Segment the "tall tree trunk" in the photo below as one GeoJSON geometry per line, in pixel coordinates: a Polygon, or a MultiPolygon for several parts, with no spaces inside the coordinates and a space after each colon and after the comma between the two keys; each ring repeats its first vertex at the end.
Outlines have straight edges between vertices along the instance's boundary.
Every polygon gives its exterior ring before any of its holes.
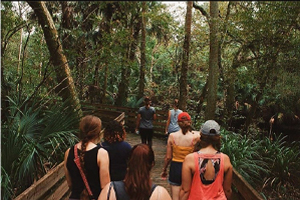
{"type": "Polygon", "coordinates": [[[128,52],[126,56],[125,57],[125,61],[124,66],[122,69],[121,81],[118,86],[119,90],[118,91],[118,95],[116,101],[116,105],[119,106],[125,105],[123,104],[127,102],[129,84],[130,72],[130,68],[132,64],[134,61],[136,48],[138,43],[137,43],[139,32],[141,28],[141,25],[139,17],[139,12],[137,15],[133,16],[132,15],[131,26],[128,27],[133,30],[131,35],[133,35],[131,41],[128,46],[128,52]]]}
{"type": "Polygon", "coordinates": [[[145,18],[146,8],[146,1],[143,1],[142,4],[142,28],[141,33],[142,31],[141,42],[141,58],[140,73],[139,88],[138,99],[143,97],[144,93],[145,83],[145,76],[146,58],[146,22],[145,18]]]}
{"type": "Polygon", "coordinates": [[[208,86],[207,105],[205,111],[205,120],[213,119],[215,118],[215,114],[217,98],[217,89],[219,76],[218,63],[218,43],[219,45],[218,38],[218,16],[219,12],[218,7],[218,2],[216,1],[210,1],[210,12],[211,20],[209,24],[210,26],[210,46],[209,65],[209,69],[208,86]]]}
{"type": "Polygon", "coordinates": [[[180,109],[184,110],[185,111],[187,107],[187,77],[189,57],[189,51],[191,36],[191,31],[192,15],[193,1],[188,1],[187,4],[187,9],[185,21],[185,38],[183,47],[182,64],[181,68],[180,85],[180,90],[179,105],[180,109]]]}
{"type": "Polygon", "coordinates": [[[104,78],[102,86],[102,90],[103,92],[101,93],[100,102],[101,103],[105,102],[105,98],[107,89],[108,82],[107,84],[108,80],[108,75],[109,73],[107,64],[105,64],[104,69],[104,78]]]}
{"type": "Polygon", "coordinates": [[[23,28],[21,28],[20,31],[20,41],[18,55],[18,61],[17,70],[17,74],[19,74],[21,60],[22,46],[22,42],[23,28]]]}
{"type": "Polygon", "coordinates": [[[67,60],[64,54],[63,55],[63,50],[52,18],[47,8],[46,7],[44,2],[38,1],[26,1],[31,6],[35,13],[38,18],[39,23],[42,27],[47,46],[50,54],[50,58],[55,70],[56,74],[56,78],[59,85],[57,86],[58,90],[58,95],[62,97],[63,101],[70,100],[70,112],[74,112],[80,117],[82,116],[82,112],[81,107],[75,88],[73,80],[68,64],[67,60]]]}
{"type": "MultiPolygon", "coordinates": [[[[69,6],[67,1],[60,1],[61,6],[62,10],[62,15],[61,26],[63,29],[63,30],[67,29],[68,30],[72,30],[73,28],[73,8],[70,6],[69,6]]],[[[62,43],[63,49],[68,50],[72,49],[73,48],[72,45],[70,35],[67,31],[63,31],[62,39],[62,43]]]]}

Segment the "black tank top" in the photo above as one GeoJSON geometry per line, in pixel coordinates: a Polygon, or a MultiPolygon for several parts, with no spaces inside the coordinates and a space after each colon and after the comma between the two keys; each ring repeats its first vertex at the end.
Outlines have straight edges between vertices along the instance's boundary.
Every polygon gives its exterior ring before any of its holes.
{"type": "MultiPolygon", "coordinates": [[[[90,150],[85,152],[84,162],[85,162],[84,166],[87,180],[88,180],[89,186],[91,188],[94,198],[97,199],[101,191],[101,187],[99,177],[99,168],[97,164],[97,157],[98,151],[101,147],[100,146],[96,146],[96,147],[90,150]]],[[[70,148],[69,154],[67,160],[67,168],[71,176],[72,188],[71,194],[69,198],[79,199],[80,198],[80,194],[85,187],[84,183],[81,177],[79,170],[74,161],[74,146],[70,148]]],[[[81,150],[78,149],[78,156],[80,156],[81,150]]]]}

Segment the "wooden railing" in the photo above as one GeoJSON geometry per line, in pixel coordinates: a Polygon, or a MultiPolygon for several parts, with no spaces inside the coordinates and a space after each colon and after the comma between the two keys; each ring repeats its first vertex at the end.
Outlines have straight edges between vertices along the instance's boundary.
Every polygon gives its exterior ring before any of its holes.
{"type": "MultiPolygon", "coordinates": [[[[99,116],[103,120],[111,120],[114,112],[124,112],[125,114],[126,127],[127,131],[132,132],[134,132],[134,130],[136,126],[136,121],[138,110],[138,108],[133,108],[117,106],[101,104],[97,104],[83,103],[82,101],[82,108],[85,113],[95,114],[95,115],[99,116]]],[[[154,127],[154,134],[160,136],[158,135],[163,136],[165,132],[165,127],[168,114],[168,110],[160,110],[156,109],[156,111],[157,119],[153,121],[154,127]]]]}
{"type": "MultiPolygon", "coordinates": [[[[65,200],[69,199],[70,192],[67,183],[65,176],[64,169],[64,164],[62,161],[59,165],[52,169],[48,171],[46,175],[45,175],[40,179],[36,182],[34,183],[22,193],[15,198],[14,200],[65,200]]],[[[124,118],[126,113],[122,112],[113,112],[108,114],[110,115],[108,116],[114,116],[113,120],[114,119],[122,123],[123,125],[125,122],[124,118]]]]}
{"type": "Polygon", "coordinates": [[[45,175],[40,179],[38,181],[34,183],[22,193],[13,200],[37,200],[42,199],[49,200],[68,199],[69,190],[66,179],[65,178],[64,169],[64,165],[62,161],[58,166],[53,169],[52,169],[45,175]]]}
{"type": "Polygon", "coordinates": [[[233,187],[235,187],[236,188],[238,192],[235,194],[236,198],[235,199],[253,200],[262,200],[264,199],[240,174],[233,168],[233,172],[232,183],[233,187]]]}
{"type": "MultiPolygon", "coordinates": [[[[63,162],[58,165],[58,166],[51,170],[43,177],[33,184],[26,190],[13,200],[16,200],[56,200],[61,199],[63,200],[68,199],[69,194],[70,194],[65,177],[63,166],[63,162]]],[[[107,105],[101,105],[95,104],[96,108],[90,105],[85,105],[83,110],[85,114],[93,114],[99,116],[103,121],[104,117],[107,120],[114,119],[124,124],[126,120],[126,125],[128,125],[128,122],[133,122],[133,127],[135,127],[135,118],[137,109],[128,108],[124,107],[118,107],[107,105]],[[112,117],[117,115],[118,113],[118,117],[112,117]]],[[[234,192],[233,197],[234,200],[263,200],[263,197],[233,168],[233,175],[232,186],[239,192],[234,192]]],[[[161,130],[164,130],[165,122],[161,122],[166,119],[166,111],[158,111],[157,113],[161,121],[157,121],[157,125],[162,124],[160,128],[156,129],[158,134],[164,133],[161,130]]]]}

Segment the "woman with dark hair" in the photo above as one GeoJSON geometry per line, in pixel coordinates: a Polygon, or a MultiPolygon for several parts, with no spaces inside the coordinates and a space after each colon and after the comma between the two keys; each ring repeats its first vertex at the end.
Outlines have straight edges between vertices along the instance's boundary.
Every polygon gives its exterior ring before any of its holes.
{"type": "Polygon", "coordinates": [[[145,97],[144,100],[144,106],[143,106],[139,108],[137,118],[135,132],[140,134],[141,139],[142,143],[147,144],[151,147],[152,147],[153,132],[154,132],[153,127],[154,129],[153,122],[155,119],[156,121],[156,112],[155,108],[151,106],[151,100],[149,97],[145,97]]]}
{"type": "Polygon", "coordinates": [[[183,163],[182,172],[182,184],[180,192],[180,199],[182,200],[207,199],[214,199],[223,200],[230,199],[232,191],[231,189],[232,177],[232,166],[229,157],[225,154],[220,152],[221,145],[220,126],[216,121],[212,120],[207,120],[203,125],[200,131],[200,135],[201,135],[199,144],[200,150],[195,150],[197,151],[186,156],[183,163]]]}
{"type": "Polygon", "coordinates": [[[171,187],[172,200],[179,200],[179,195],[181,183],[181,176],[182,164],[186,155],[193,152],[195,143],[196,144],[200,137],[199,133],[192,131],[192,123],[190,115],[186,112],[183,112],[178,115],[178,123],[180,127],[179,131],[170,134],[167,143],[167,150],[164,162],[163,171],[161,175],[162,180],[167,178],[167,169],[170,162],[170,166],[169,175],[168,181],[171,187]]]}
{"type": "Polygon", "coordinates": [[[102,144],[103,148],[107,150],[109,155],[109,159],[110,167],[109,165],[110,175],[111,181],[116,181],[123,180],[125,176],[127,167],[127,160],[128,160],[131,148],[132,148],[130,144],[125,141],[124,140],[126,136],[126,132],[122,124],[115,120],[113,120],[109,122],[104,130],[104,142],[102,142],[102,144]]]}
{"type": "Polygon", "coordinates": [[[69,200],[79,200],[81,196],[88,196],[86,187],[79,170],[74,160],[75,156],[75,150],[77,151],[80,159],[80,165],[86,177],[88,184],[93,195],[92,198],[97,199],[103,187],[110,182],[109,169],[109,159],[107,151],[96,144],[99,139],[101,131],[101,121],[97,116],[87,115],[81,119],[79,126],[80,132],[79,136],[81,140],[74,146],[66,150],[64,158],[64,169],[68,185],[71,191],[71,196],[70,194],[69,200]]]}
{"type": "Polygon", "coordinates": [[[151,170],[155,163],[154,158],[154,153],[152,149],[146,144],[137,144],[132,148],[128,162],[127,172],[123,181],[113,181],[105,186],[101,192],[98,200],[160,200],[158,199],[167,200],[172,200],[168,192],[164,187],[153,184],[150,175],[151,170]]]}

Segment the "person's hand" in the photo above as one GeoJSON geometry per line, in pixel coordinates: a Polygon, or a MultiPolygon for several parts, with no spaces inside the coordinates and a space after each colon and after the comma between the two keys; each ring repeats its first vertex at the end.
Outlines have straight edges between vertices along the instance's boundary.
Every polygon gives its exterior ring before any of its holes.
{"type": "Polygon", "coordinates": [[[164,170],[163,171],[161,174],[161,178],[162,180],[166,180],[167,178],[167,172],[168,171],[164,170]]]}
{"type": "Polygon", "coordinates": [[[139,130],[137,129],[135,129],[135,133],[138,134],[139,134],[139,130]]]}
{"type": "Polygon", "coordinates": [[[165,135],[168,135],[168,131],[165,131],[165,135]]]}

